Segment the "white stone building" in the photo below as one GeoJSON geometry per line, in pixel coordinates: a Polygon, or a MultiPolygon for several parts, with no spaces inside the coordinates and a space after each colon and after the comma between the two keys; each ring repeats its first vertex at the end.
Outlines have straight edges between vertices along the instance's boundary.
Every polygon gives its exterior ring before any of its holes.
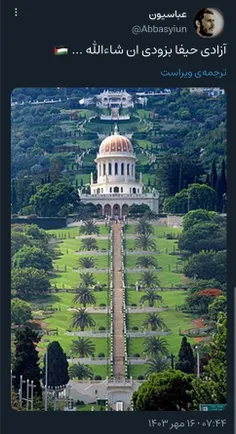
{"type": "Polygon", "coordinates": [[[159,193],[154,189],[148,193],[143,193],[142,173],[140,173],[139,183],[135,177],[135,165],[137,160],[130,140],[126,137],[119,134],[116,126],[113,134],[105,138],[100,145],[99,151],[95,160],[97,169],[97,182],[93,182],[93,173],[91,173],[90,194],[84,194],[79,190],[81,202],[86,203],[92,203],[97,206],[98,211],[101,215],[115,217],[115,216],[122,217],[128,214],[129,207],[134,204],[138,205],[145,204],[155,213],[159,213],[159,193]]]}
{"type": "Polygon", "coordinates": [[[125,108],[129,107],[133,107],[134,105],[131,94],[130,94],[124,90],[116,91],[104,90],[103,92],[96,96],[97,100],[97,106],[102,108],[111,107],[121,107],[121,106],[125,108]]]}

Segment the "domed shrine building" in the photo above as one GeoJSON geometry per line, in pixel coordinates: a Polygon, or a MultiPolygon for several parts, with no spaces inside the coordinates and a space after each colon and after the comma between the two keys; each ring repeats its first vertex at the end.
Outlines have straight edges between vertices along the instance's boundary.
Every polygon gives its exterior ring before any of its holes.
{"type": "Polygon", "coordinates": [[[159,193],[154,189],[148,193],[143,193],[142,175],[140,172],[139,182],[135,179],[135,165],[137,160],[131,143],[129,139],[119,134],[116,126],[113,134],[104,139],[101,144],[95,161],[97,170],[97,182],[93,182],[93,173],[91,173],[90,194],[84,194],[79,191],[81,202],[86,203],[92,203],[97,206],[98,211],[100,215],[122,218],[128,214],[129,207],[134,204],[139,205],[144,204],[148,205],[153,212],[158,213],[159,209],[159,193]]]}

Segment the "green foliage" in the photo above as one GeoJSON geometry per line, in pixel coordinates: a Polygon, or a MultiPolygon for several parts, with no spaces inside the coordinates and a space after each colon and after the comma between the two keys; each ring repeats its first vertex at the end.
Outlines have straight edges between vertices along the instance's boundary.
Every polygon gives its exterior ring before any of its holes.
{"type": "Polygon", "coordinates": [[[76,294],[73,299],[73,303],[75,304],[79,303],[83,305],[83,307],[86,307],[87,304],[96,304],[96,298],[93,294],[93,290],[90,289],[82,286],[83,287],[78,288],[76,294]]]}
{"type": "Polygon", "coordinates": [[[226,230],[218,226],[217,224],[209,222],[205,222],[203,223],[197,223],[182,234],[180,235],[178,245],[180,250],[187,250],[193,253],[198,253],[203,250],[213,250],[217,251],[226,249],[227,242],[226,237],[226,230]]]}
{"type": "Polygon", "coordinates": [[[30,245],[31,244],[31,240],[29,238],[25,233],[14,231],[12,231],[11,234],[11,256],[13,256],[24,246],[30,245]]]}
{"type": "MultiPolygon", "coordinates": [[[[54,388],[57,386],[65,385],[69,382],[68,368],[68,364],[66,355],[63,351],[60,345],[57,341],[49,342],[47,349],[48,365],[48,376],[47,378],[48,386],[54,388]]],[[[42,371],[42,381],[45,386],[46,364],[46,353],[44,356],[44,365],[42,371]]]]}
{"type": "Polygon", "coordinates": [[[215,279],[211,279],[207,280],[201,279],[197,278],[199,279],[189,279],[189,292],[191,293],[195,293],[208,288],[218,288],[224,291],[226,290],[226,285],[219,282],[215,279]]]}
{"type": "Polygon", "coordinates": [[[136,237],[134,245],[136,249],[139,249],[144,251],[148,251],[148,250],[152,251],[156,251],[157,249],[155,240],[154,240],[152,235],[146,234],[140,234],[136,237]]]}
{"type": "Polygon", "coordinates": [[[89,339],[82,338],[78,338],[78,340],[74,341],[72,341],[72,344],[71,351],[73,355],[79,355],[80,358],[89,357],[91,356],[94,357],[95,349],[96,348],[94,343],[89,339]]]}
{"type": "Polygon", "coordinates": [[[64,163],[61,158],[57,157],[58,156],[53,156],[50,160],[50,165],[49,169],[50,179],[52,183],[56,183],[60,180],[63,168],[64,168],[64,163]]]}
{"type": "Polygon", "coordinates": [[[223,284],[226,282],[227,276],[226,251],[221,251],[217,252],[201,252],[197,254],[192,255],[189,259],[187,263],[184,268],[184,272],[187,277],[196,277],[200,279],[215,279],[223,284]]]}
{"type": "Polygon", "coordinates": [[[190,394],[194,401],[195,409],[199,409],[199,404],[205,403],[214,404],[225,404],[227,397],[227,322],[225,313],[220,313],[219,320],[217,326],[217,332],[214,336],[212,342],[209,344],[210,348],[210,361],[203,369],[202,375],[200,379],[194,379],[192,383],[193,389],[190,394]]]}
{"type": "Polygon", "coordinates": [[[138,205],[132,204],[129,208],[129,216],[132,217],[141,217],[148,211],[150,211],[150,207],[148,205],[144,204],[138,205]]]}
{"type": "Polygon", "coordinates": [[[186,155],[175,155],[171,152],[166,152],[161,156],[158,167],[156,171],[156,182],[159,187],[162,191],[165,196],[173,196],[187,186],[195,181],[196,177],[198,179],[203,172],[203,168],[199,159],[196,155],[192,156],[186,155]]]}
{"type": "Polygon", "coordinates": [[[47,242],[49,237],[45,230],[44,230],[40,228],[35,224],[31,224],[29,225],[24,225],[24,230],[25,234],[34,240],[39,240],[43,242],[47,242]]]}
{"type": "Polygon", "coordinates": [[[179,362],[176,363],[175,368],[176,369],[183,372],[187,374],[191,374],[194,373],[195,369],[195,361],[192,348],[189,342],[187,342],[187,338],[184,336],[182,339],[181,346],[178,354],[179,362]]]}
{"type": "Polygon", "coordinates": [[[58,216],[60,211],[62,207],[66,207],[68,211],[68,214],[76,212],[79,203],[79,199],[78,194],[76,189],[70,185],[62,182],[61,183],[44,185],[37,187],[36,194],[31,197],[30,201],[30,205],[34,206],[37,214],[41,217],[53,217],[58,216]]]}
{"type": "Polygon", "coordinates": [[[157,291],[150,289],[148,290],[147,290],[145,294],[140,298],[140,303],[144,303],[144,302],[148,301],[148,305],[151,307],[153,307],[157,301],[160,302],[164,301],[163,300],[161,296],[157,294],[157,291]]]}
{"type": "Polygon", "coordinates": [[[214,321],[217,321],[219,313],[221,312],[226,313],[227,309],[227,299],[225,295],[220,295],[212,301],[209,305],[209,311],[210,319],[214,321]]]}
{"type": "Polygon", "coordinates": [[[166,329],[166,327],[165,323],[158,313],[154,313],[156,312],[152,313],[149,313],[147,314],[143,323],[143,326],[146,328],[150,327],[148,326],[150,325],[152,331],[156,331],[158,329],[166,329]]]}
{"type": "Polygon", "coordinates": [[[188,392],[192,389],[191,385],[193,377],[180,371],[174,370],[166,370],[157,374],[153,374],[149,376],[148,380],[141,385],[138,390],[133,393],[134,411],[172,411],[191,410],[192,406],[192,399],[188,392]]]}
{"type": "Polygon", "coordinates": [[[169,367],[167,360],[163,358],[157,353],[156,355],[155,355],[151,358],[147,359],[146,363],[147,367],[145,374],[145,377],[148,378],[151,374],[158,373],[159,373],[168,369],[169,367]]]}
{"type": "Polygon", "coordinates": [[[194,210],[190,211],[184,216],[183,221],[183,230],[186,231],[192,228],[195,224],[199,223],[210,222],[212,219],[213,215],[217,215],[217,213],[211,214],[213,213],[203,209],[197,209],[199,210],[194,210]]]}
{"type": "Polygon", "coordinates": [[[31,268],[29,267],[35,268],[41,270],[49,271],[52,267],[52,260],[49,256],[49,255],[45,253],[45,251],[39,248],[25,245],[14,255],[13,260],[13,267],[20,268],[31,268]]]}
{"type": "Polygon", "coordinates": [[[142,217],[144,218],[139,219],[138,223],[135,228],[135,233],[139,234],[152,235],[154,234],[154,229],[150,222],[146,220],[146,218],[142,217]]]}
{"type": "Polygon", "coordinates": [[[86,310],[85,308],[81,308],[74,312],[72,318],[71,325],[73,328],[77,328],[79,327],[81,331],[84,331],[85,327],[94,327],[96,323],[86,310]]]}
{"type": "Polygon", "coordinates": [[[11,287],[13,295],[15,295],[21,298],[26,298],[34,296],[39,296],[48,293],[51,286],[49,280],[47,273],[43,270],[39,270],[31,267],[29,268],[18,269],[14,268],[12,269],[11,278],[11,287]]]}
{"type": "Polygon", "coordinates": [[[144,354],[148,354],[147,355],[152,357],[156,356],[160,354],[163,356],[169,356],[169,352],[168,347],[169,345],[166,339],[154,336],[150,336],[143,341],[144,350],[144,354]]]}
{"type": "Polygon", "coordinates": [[[82,364],[82,363],[72,365],[69,369],[69,375],[71,379],[76,378],[79,380],[88,379],[92,379],[94,374],[93,373],[92,369],[87,365],[82,364]]]}
{"type": "Polygon", "coordinates": [[[82,268],[95,268],[96,262],[95,258],[93,257],[82,257],[79,259],[79,263],[82,268]]]}
{"type": "Polygon", "coordinates": [[[31,309],[30,304],[17,298],[13,298],[11,301],[11,320],[13,324],[17,325],[21,325],[28,321],[28,320],[32,319],[32,313],[31,309]]]}
{"type": "Polygon", "coordinates": [[[208,314],[208,311],[209,305],[215,297],[219,297],[222,293],[223,292],[219,289],[206,289],[192,294],[186,298],[186,307],[190,310],[197,310],[202,314],[208,314]]]}
{"type": "Polygon", "coordinates": [[[81,249],[87,251],[94,250],[98,250],[98,247],[96,239],[92,238],[85,238],[81,240],[81,249]]]}
{"type": "Polygon", "coordinates": [[[158,266],[156,258],[152,256],[148,256],[144,255],[146,256],[139,256],[136,261],[136,266],[142,268],[148,268],[152,267],[154,268],[158,268],[158,266]]]}
{"type": "Polygon", "coordinates": [[[197,183],[189,185],[188,189],[183,189],[173,197],[166,199],[164,203],[164,212],[175,214],[178,213],[186,213],[190,210],[203,209],[210,210],[214,211],[216,207],[217,199],[216,193],[214,189],[205,184],[198,184],[197,183]]]}
{"type": "Polygon", "coordinates": [[[80,283],[80,287],[86,287],[84,288],[92,287],[96,284],[93,273],[85,272],[87,273],[81,273],[79,274],[81,282],[80,283]]]}
{"type": "Polygon", "coordinates": [[[158,276],[156,272],[151,270],[147,270],[142,273],[140,279],[140,283],[143,288],[153,289],[154,288],[160,288],[160,282],[158,276]]]}
{"type": "Polygon", "coordinates": [[[89,235],[95,234],[99,234],[99,228],[96,224],[96,222],[92,220],[87,220],[89,221],[84,222],[82,226],[80,226],[80,234],[89,235]]]}
{"type": "MultiPolygon", "coordinates": [[[[25,380],[29,379],[31,383],[32,379],[36,387],[34,391],[35,394],[40,397],[42,396],[42,392],[40,383],[40,379],[41,375],[39,365],[39,357],[38,352],[35,347],[35,343],[39,343],[40,338],[36,332],[27,327],[23,327],[25,328],[16,331],[15,336],[15,357],[12,369],[12,373],[16,378],[13,379],[13,385],[16,392],[18,392],[20,385],[20,375],[23,375],[23,379],[25,380]]],[[[23,397],[26,398],[26,385],[24,382],[23,387],[23,397]]]]}

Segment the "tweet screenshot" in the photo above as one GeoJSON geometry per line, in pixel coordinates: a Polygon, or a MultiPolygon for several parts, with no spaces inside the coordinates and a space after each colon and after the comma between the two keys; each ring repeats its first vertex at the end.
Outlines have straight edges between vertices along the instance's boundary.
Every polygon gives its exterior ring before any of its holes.
{"type": "Polygon", "coordinates": [[[234,259],[236,242],[234,208],[235,144],[234,114],[235,86],[230,54],[234,28],[234,15],[225,2],[148,2],[132,7],[126,3],[82,3],[69,0],[63,5],[54,0],[49,2],[9,1],[2,0],[2,11],[1,152],[2,210],[1,214],[2,280],[2,359],[1,393],[3,433],[31,434],[59,432],[109,433],[116,429],[139,433],[234,433],[234,322],[236,275],[234,259]]]}

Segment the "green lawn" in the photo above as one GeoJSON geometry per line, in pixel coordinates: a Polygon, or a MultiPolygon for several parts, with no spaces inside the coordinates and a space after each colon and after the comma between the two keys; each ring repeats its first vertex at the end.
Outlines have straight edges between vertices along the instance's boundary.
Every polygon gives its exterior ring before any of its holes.
{"type": "MultiPolygon", "coordinates": [[[[72,227],[65,227],[60,229],[48,230],[47,232],[50,234],[54,235],[58,238],[66,238],[70,237],[73,238],[80,235],[80,228],[79,226],[76,226],[72,227]]],[[[107,227],[103,224],[97,224],[97,227],[99,227],[100,235],[108,235],[108,231],[107,227]]],[[[85,176],[87,175],[82,175],[85,176]]],[[[91,237],[93,236],[92,234],[91,237]]]]}
{"type": "MultiPolygon", "coordinates": [[[[84,411],[86,412],[91,411],[92,406],[95,409],[92,411],[100,411],[101,407],[100,405],[96,404],[88,404],[86,405],[81,405],[76,407],[77,411],[84,411]]],[[[104,406],[104,410],[105,412],[105,408],[104,406]]]]}
{"type": "MultiPolygon", "coordinates": [[[[67,272],[61,271],[57,271],[52,274],[50,280],[53,287],[55,286],[60,289],[73,289],[79,286],[79,284],[81,280],[79,276],[79,273],[69,269],[67,269],[68,271],[67,272]]],[[[106,273],[93,273],[94,278],[96,283],[97,281],[98,283],[107,285],[108,283],[108,274],[106,273]]]]}
{"type": "MultiPolygon", "coordinates": [[[[58,328],[58,333],[64,333],[65,335],[66,330],[79,331],[80,331],[80,328],[72,328],[71,326],[71,322],[73,315],[73,311],[69,311],[66,309],[61,308],[61,311],[57,311],[48,318],[42,321],[49,327],[49,328],[54,329],[58,328]]],[[[95,326],[93,328],[94,331],[98,331],[99,327],[103,327],[107,328],[107,314],[101,314],[97,313],[99,314],[90,314],[92,318],[93,318],[95,322],[95,326]]],[[[91,328],[87,327],[86,326],[85,331],[90,329],[91,328]]]]}
{"type": "MultiPolygon", "coordinates": [[[[174,228],[167,227],[163,226],[154,226],[155,234],[155,238],[157,249],[160,253],[154,253],[150,252],[150,255],[156,257],[158,266],[161,267],[161,270],[157,270],[158,275],[162,287],[174,287],[183,284],[184,275],[180,273],[182,267],[182,263],[179,255],[173,255],[170,253],[176,252],[178,247],[178,241],[174,239],[166,239],[163,235],[167,233],[171,233],[176,235],[181,232],[181,228],[179,231],[174,228]]],[[[135,268],[137,258],[141,255],[129,255],[129,249],[134,251],[135,247],[135,239],[126,239],[125,243],[126,247],[126,268],[135,268]]],[[[141,273],[134,273],[128,272],[127,277],[127,285],[135,284],[135,283],[140,277],[141,273]]],[[[132,224],[127,226],[127,234],[133,234],[136,226],[132,224]]]]}
{"type": "Polygon", "coordinates": [[[83,185],[91,183],[90,182],[90,175],[88,174],[77,174],[75,175],[75,179],[77,179],[78,184],[78,188],[82,187],[81,186],[81,178],[83,181],[83,185]]]}
{"type": "MultiPolygon", "coordinates": [[[[175,361],[177,361],[177,357],[180,347],[182,339],[182,336],[176,335],[177,336],[171,335],[167,335],[169,336],[165,336],[165,338],[169,344],[168,350],[169,348],[170,353],[172,352],[176,357],[175,361]]],[[[143,338],[129,338],[129,357],[136,353],[139,353],[141,357],[143,350],[143,346],[142,344],[144,340],[143,338]]],[[[193,345],[194,344],[194,340],[193,339],[188,337],[188,342],[193,345]]]]}
{"type": "MultiPolygon", "coordinates": [[[[169,264],[171,269],[172,270],[176,270],[178,264],[178,270],[182,266],[182,262],[177,255],[163,254],[156,254],[150,253],[150,256],[154,257],[156,259],[158,267],[162,267],[164,269],[168,269],[169,264]]],[[[129,253],[126,257],[126,267],[129,268],[137,268],[136,263],[137,259],[142,255],[129,255],[129,253]]],[[[161,272],[157,269],[157,273],[161,272]]]]}
{"type": "Polygon", "coordinates": [[[138,378],[136,377],[143,375],[141,376],[145,376],[145,373],[147,369],[147,365],[143,364],[139,364],[141,365],[130,365],[130,376],[134,377],[132,378],[138,378]]]}
{"type": "MultiPolygon", "coordinates": [[[[164,321],[166,325],[172,331],[171,335],[164,336],[169,344],[169,349],[174,355],[178,353],[182,338],[179,334],[179,328],[181,332],[189,328],[193,328],[192,321],[193,317],[180,311],[175,310],[175,306],[179,306],[183,304],[187,294],[185,291],[174,291],[167,291],[157,292],[163,297],[163,304],[168,306],[170,310],[166,311],[160,312],[160,316],[164,321]]],[[[128,328],[132,330],[132,327],[137,326],[142,330],[142,324],[147,314],[143,313],[139,314],[128,314],[128,328]]],[[[130,355],[137,353],[142,353],[143,348],[142,346],[143,338],[129,338],[129,351],[130,355]]],[[[129,304],[134,303],[139,304],[139,300],[143,293],[129,290],[128,295],[129,304]]],[[[193,343],[194,339],[188,338],[189,343],[193,343]]]]}
{"type": "MultiPolygon", "coordinates": [[[[182,232],[182,228],[176,228],[170,227],[163,225],[153,225],[154,229],[155,237],[163,237],[165,233],[166,234],[173,233],[171,234],[177,235],[181,233],[182,232]]],[[[135,229],[136,225],[134,224],[128,224],[128,226],[126,228],[126,233],[129,234],[135,234],[135,229]]],[[[168,239],[167,241],[169,241],[168,239]]]]}
{"type": "MultiPolygon", "coordinates": [[[[79,264],[81,243],[81,238],[74,238],[79,236],[79,227],[72,227],[70,228],[66,228],[47,231],[52,235],[57,238],[59,242],[55,244],[56,250],[62,254],[53,261],[54,272],[51,275],[51,282],[53,286],[57,286],[59,288],[73,288],[77,287],[80,281],[79,273],[76,269],[82,268],[79,264]]],[[[97,243],[99,250],[104,250],[104,255],[98,255],[95,257],[96,263],[96,268],[108,268],[108,239],[102,240],[97,239],[97,243]]],[[[102,284],[108,284],[108,273],[94,273],[95,282],[99,282],[102,284]]],[[[105,225],[98,225],[102,236],[108,236],[108,231],[105,225]]],[[[88,253],[86,257],[91,255],[88,253]]]]}
{"type": "MultiPolygon", "coordinates": [[[[77,339],[77,336],[70,336],[65,334],[66,330],[70,329],[70,323],[72,315],[72,311],[68,311],[68,307],[74,306],[72,301],[74,294],[64,292],[66,293],[57,293],[35,300],[31,303],[33,312],[37,311],[37,312],[47,305],[61,309],[54,313],[48,318],[42,319],[44,328],[46,324],[50,328],[58,328],[58,335],[44,335],[43,342],[39,343],[38,348],[45,349],[49,342],[56,341],[60,343],[64,351],[69,355],[72,341],[77,339]]],[[[95,343],[96,347],[95,356],[102,352],[107,356],[107,338],[90,338],[95,343]]],[[[101,326],[107,327],[107,314],[91,314],[92,318],[96,321],[96,331],[101,326]]],[[[97,299],[97,305],[100,303],[106,303],[106,291],[94,293],[97,299]]],[[[40,351],[41,356],[43,352],[40,351]]]]}
{"type": "Polygon", "coordinates": [[[150,178],[150,186],[153,187],[155,179],[155,175],[147,173],[143,173],[142,176],[142,180],[145,185],[148,186],[149,180],[150,178]]]}
{"type": "MultiPolygon", "coordinates": [[[[172,253],[172,252],[177,250],[178,246],[178,244],[177,240],[169,240],[165,238],[164,237],[160,238],[155,237],[156,247],[159,252],[160,250],[160,253],[172,253]]],[[[135,246],[135,239],[127,239],[127,237],[125,242],[126,248],[126,250],[132,250],[136,249],[135,246]]]]}
{"type": "MultiPolygon", "coordinates": [[[[165,305],[169,307],[169,309],[174,310],[176,305],[179,306],[183,304],[187,295],[187,292],[179,290],[168,290],[164,291],[158,291],[158,295],[162,296],[163,300],[163,305],[165,305]]],[[[139,301],[141,297],[146,292],[142,291],[128,290],[128,304],[137,303],[135,304],[139,305],[139,301]]],[[[147,302],[145,302],[145,305],[147,305],[147,302]]]]}
{"type": "MultiPolygon", "coordinates": [[[[39,350],[40,348],[40,357],[42,358],[45,352],[45,349],[48,344],[53,341],[58,341],[63,349],[63,350],[69,357],[71,350],[72,341],[77,339],[77,337],[75,336],[69,336],[58,333],[60,334],[57,336],[45,336],[45,338],[46,342],[39,342],[38,347],[39,350]]],[[[109,355],[107,351],[107,339],[105,338],[88,338],[94,343],[96,348],[95,351],[95,356],[98,356],[99,353],[104,353],[107,358],[109,355]]],[[[92,365],[95,366],[97,365],[92,365]]]]}
{"type": "MultiPolygon", "coordinates": [[[[184,282],[184,275],[170,271],[166,270],[162,271],[158,271],[158,279],[159,277],[161,287],[163,288],[178,287],[178,285],[182,285],[184,282]]],[[[134,285],[140,279],[141,275],[142,274],[137,272],[135,273],[128,273],[127,282],[127,286],[134,285]]]]}

